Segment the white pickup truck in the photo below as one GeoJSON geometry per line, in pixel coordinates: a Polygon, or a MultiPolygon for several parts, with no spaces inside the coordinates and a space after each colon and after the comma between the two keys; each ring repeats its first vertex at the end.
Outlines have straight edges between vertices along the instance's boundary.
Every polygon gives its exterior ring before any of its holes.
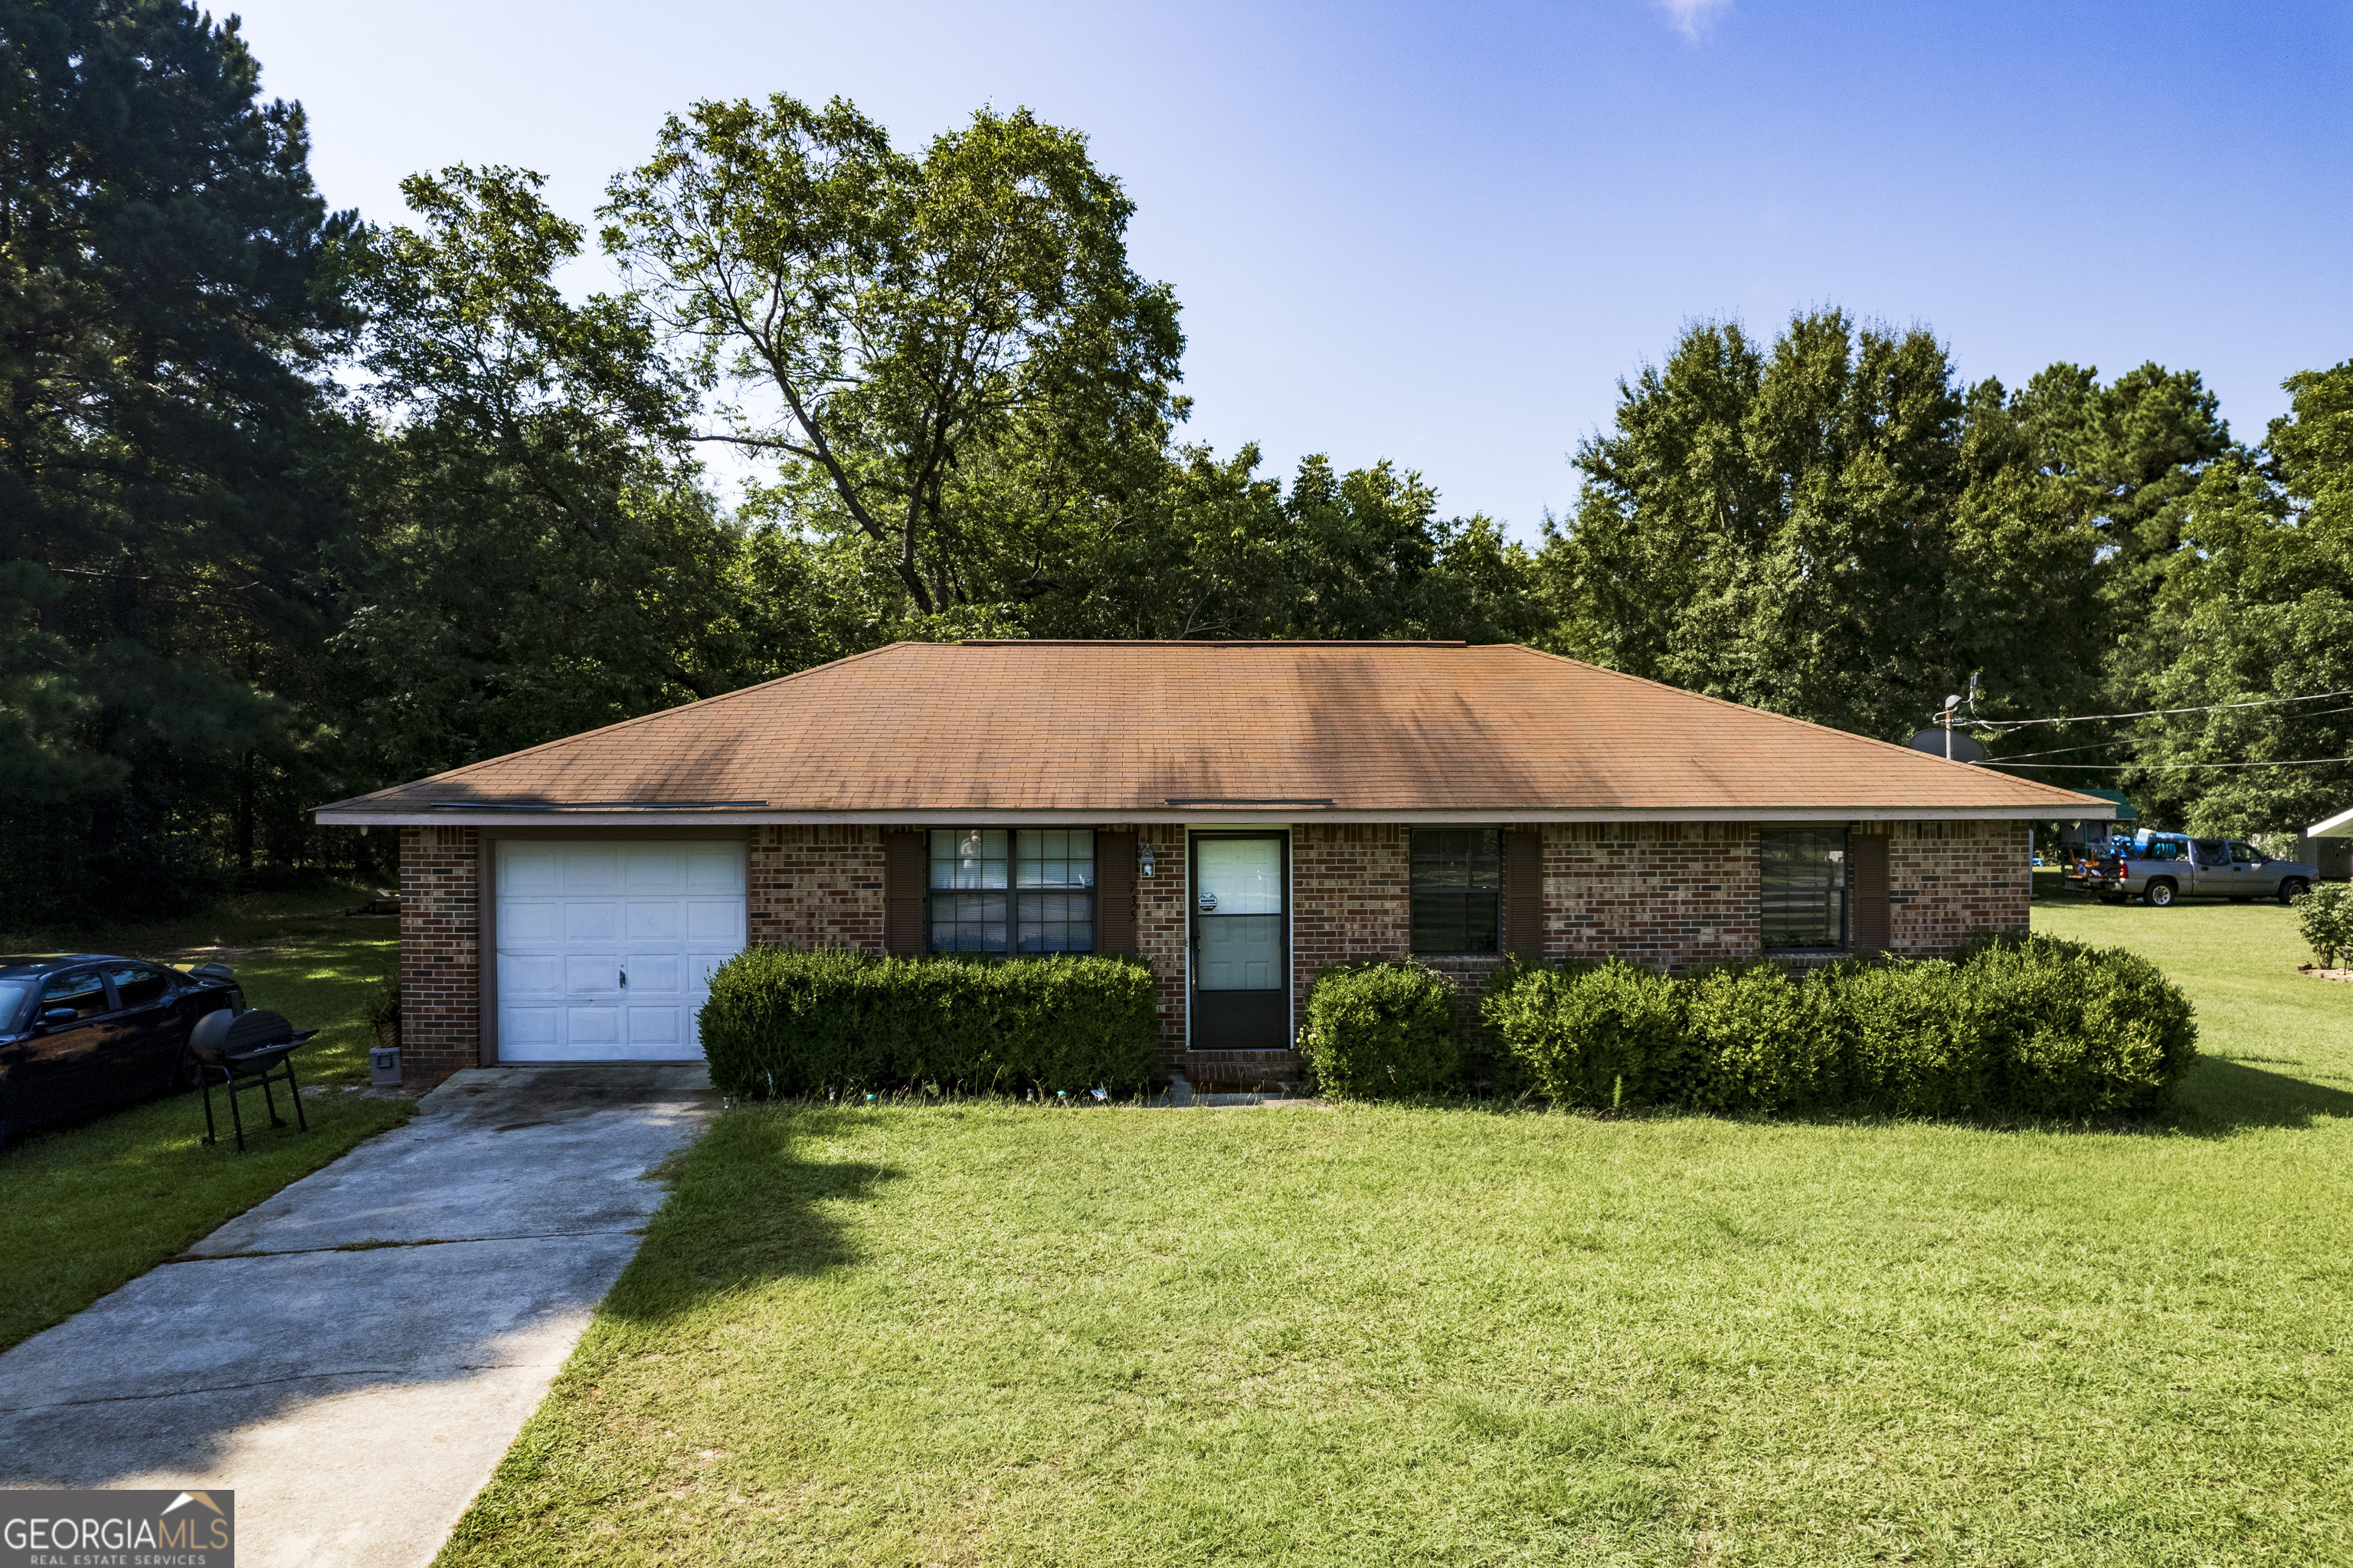
{"type": "Polygon", "coordinates": [[[2244,842],[2145,830],[2129,839],[2114,840],[2106,852],[2068,880],[2112,904],[2137,896],[2151,906],[2165,907],[2184,897],[2222,897],[2244,903],[2257,897],[2274,897],[2286,904],[2308,889],[2318,874],[2316,867],[2304,863],[2271,859],[2244,842]]]}

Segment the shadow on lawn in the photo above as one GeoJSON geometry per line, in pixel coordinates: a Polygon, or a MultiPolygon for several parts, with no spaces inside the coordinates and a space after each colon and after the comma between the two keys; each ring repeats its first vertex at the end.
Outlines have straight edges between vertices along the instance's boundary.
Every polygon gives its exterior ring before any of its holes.
{"type": "Polygon", "coordinates": [[[2190,1134],[2217,1136],[2265,1128],[2309,1128],[2319,1118],[2353,1118],[2353,1093],[2216,1056],[2205,1056],[2183,1086],[2179,1128],[2190,1134]]]}
{"type": "Polygon", "coordinates": [[[902,1168],[868,1159],[830,1157],[823,1146],[859,1139],[872,1128],[874,1112],[822,1107],[754,1105],[726,1111],[679,1162],[670,1196],[649,1227],[645,1244],[599,1309],[605,1319],[653,1327],[693,1311],[715,1298],[784,1277],[815,1278],[860,1262],[863,1255],[849,1236],[844,1210],[876,1198],[883,1184],[904,1177],[902,1168]]]}

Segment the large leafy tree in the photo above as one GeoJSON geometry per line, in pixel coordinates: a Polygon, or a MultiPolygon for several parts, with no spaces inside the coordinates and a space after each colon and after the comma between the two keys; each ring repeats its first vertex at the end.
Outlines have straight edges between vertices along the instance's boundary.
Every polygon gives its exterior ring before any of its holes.
{"type": "Polygon", "coordinates": [[[1965,388],[1930,334],[1859,327],[1841,311],[1799,314],[1769,346],[1731,323],[1690,329],[1664,362],[1622,386],[1615,426],[1577,450],[1584,482],[1574,518],[1549,533],[1538,568],[1562,650],[1694,690],[1860,732],[1900,738],[1965,675],[1979,671],[2010,711],[2084,698],[2098,685],[2097,534],[2036,478],[2022,418],[1997,384],[1965,388]]]}
{"type": "Polygon", "coordinates": [[[1133,207],[1115,181],[1093,167],[1082,137],[1017,112],[982,111],[914,156],[895,151],[883,130],[839,99],[818,110],[780,93],[765,102],[704,102],[666,123],[655,158],[609,186],[606,242],[630,268],[663,321],[691,345],[692,371],[719,396],[728,427],[713,436],[778,462],[776,482],[754,503],[858,544],[919,618],[1034,599],[1051,580],[1093,501],[1149,479],[1182,404],[1172,392],[1182,346],[1173,296],[1130,268],[1124,236],[1133,207]]]}
{"type": "Polygon", "coordinates": [[[355,478],[364,529],[337,562],[345,620],[333,641],[350,731],[365,772],[408,778],[717,693],[829,655],[810,612],[824,599],[807,549],[772,528],[754,535],[717,512],[688,442],[692,391],[663,356],[655,326],[632,294],[566,300],[554,277],[582,251],[583,230],[545,207],[536,175],[459,166],[404,183],[417,225],[367,231],[351,249],[347,287],[369,322],[360,353],[385,429],[355,478]]]}
{"type": "MultiPolygon", "coordinates": [[[[2271,424],[2264,453],[2236,453],[2208,468],[2194,488],[2169,506],[2161,528],[2181,545],[2167,558],[2150,612],[2154,640],[2169,652],[2140,688],[2153,707],[2197,707],[2353,691],[2353,362],[2291,377],[2292,412],[2271,424]]],[[[2121,777],[2137,799],[2196,831],[2237,833],[2295,829],[2343,810],[2353,792],[2353,760],[2321,766],[2212,768],[2213,762],[2306,763],[2315,758],[2353,759],[2353,698],[2339,698],[2177,715],[2140,724],[2110,756],[2140,763],[2121,777]]]]}
{"type": "Polygon", "coordinates": [[[295,702],[322,628],[303,575],[338,520],[319,476],[333,451],[318,373],[337,318],[320,286],[322,261],[336,227],[311,186],[301,108],[258,99],[258,69],[237,29],[170,0],[0,0],[0,819],[8,822],[8,916],[135,911],[200,885],[203,844],[223,821],[250,856],[258,775],[282,779],[301,766],[303,720],[295,702]]]}

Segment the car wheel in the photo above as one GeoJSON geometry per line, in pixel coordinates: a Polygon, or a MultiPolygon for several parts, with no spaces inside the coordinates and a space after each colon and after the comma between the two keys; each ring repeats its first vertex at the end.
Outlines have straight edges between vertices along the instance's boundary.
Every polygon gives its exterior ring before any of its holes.
{"type": "Polygon", "coordinates": [[[2153,907],[2167,907],[2171,906],[2175,900],[2176,885],[2168,880],[2159,879],[2150,882],[2147,886],[2144,896],[2146,904],[2153,907]]]}
{"type": "Polygon", "coordinates": [[[2284,905],[2292,904],[2295,900],[2309,891],[2307,885],[2302,878],[2292,878],[2283,879],[2277,895],[2280,903],[2284,905]]]}

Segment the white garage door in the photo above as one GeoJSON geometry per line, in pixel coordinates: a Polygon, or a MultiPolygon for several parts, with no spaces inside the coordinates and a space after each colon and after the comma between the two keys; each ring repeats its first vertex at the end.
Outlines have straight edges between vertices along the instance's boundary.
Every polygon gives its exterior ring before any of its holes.
{"type": "Polygon", "coordinates": [[[497,1054],[501,1061],[688,1060],[702,1056],[695,1023],[712,971],[743,948],[745,915],[744,848],[725,842],[607,842],[506,841],[497,845],[497,1054]]]}

